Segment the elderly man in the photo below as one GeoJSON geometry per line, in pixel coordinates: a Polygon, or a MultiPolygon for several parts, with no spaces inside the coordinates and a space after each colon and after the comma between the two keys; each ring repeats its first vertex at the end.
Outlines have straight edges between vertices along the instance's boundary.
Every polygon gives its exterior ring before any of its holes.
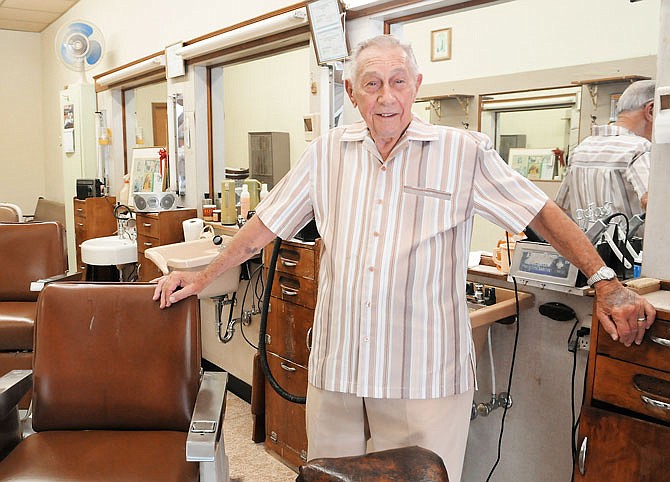
{"type": "Polygon", "coordinates": [[[605,265],[574,223],[536,187],[505,165],[483,134],[427,124],[412,115],[411,108],[422,80],[410,47],[389,36],[378,36],[361,43],[353,54],[345,88],[364,121],[348,126],[335,128],[309,145],[299,162],[257,208],[257,214],[239,232],[227,248],[200,274],[175,272],[159,280],[154,297],[163,307],[200,291],[220,273],[252,256],[277,236],[288,240],[314,216],[322,239],[318,300],[315,312],[307,398],[308,457],[335,457],[364,454],[367,446],[365,428],[368,424],[372,451],[418,444],[442,456],[452,481],[460,481],[474,387],[474,356],[465,292],[468,250],[475,212],[515,233],[530,225],[592,279],[600,302],[598,315],[609,334],[625,344],[639,343],[656,316],[652,307],[602,270],[605,265]]]}
{"type": "Polygon", "coordinates": [[[629,218],[646,210],[648,182],[649,178],[651,139],[653,124],[653,112],[655,85],[653,79],[633,82],[623,93],[617,102],[617,120],[611,125],[597,125],[592,127],[592,134],[576,147],[570,156],[568,172],[556,197],[556,203],[577,220],[577,209],[587,209],[590,204],[601,207],[607,202],[612,203],[612,213],[624,213],[629,218]]]}

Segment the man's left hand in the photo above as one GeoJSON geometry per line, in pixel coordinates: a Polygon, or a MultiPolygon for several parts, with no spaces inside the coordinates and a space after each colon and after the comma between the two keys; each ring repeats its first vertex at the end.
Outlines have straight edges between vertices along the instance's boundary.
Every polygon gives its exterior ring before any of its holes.
{"type": "Polygon", "coordinates": [[[625,287],[617,280],[608,281],[604,280],[595,284],[597,301],[596,306],[598,320],[614,341],[618,340],[627,347],[634,343],[638,345],[642,342],[645,332],[654,323],[656,311],[646,299],[625,287]]]}

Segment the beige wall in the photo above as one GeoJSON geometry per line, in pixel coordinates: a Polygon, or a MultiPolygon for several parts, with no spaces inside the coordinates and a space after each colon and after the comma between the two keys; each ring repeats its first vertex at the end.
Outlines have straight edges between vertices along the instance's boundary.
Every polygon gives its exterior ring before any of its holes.
{"type": "MultiPolygon", "coordinates": [[[[35,207],[37,197],[47,191],[44,166],[47,161],[44,156],[42,77],[40,38],[38,34],[0,30],[0,57],[3,63],[0,79],[0,173],[0,202],[11,202],[19,205],[24,213],[32,213],[35,207]]],[[[60,156],[49,158],[49,162],[60,166],[60,156]]],[[[59,98],[56,90],[53,101],[57,104],[59,98]]]]}
{"type": "Polygon", "coordinates": [[[310,92],[307,72],[309,71],[309,48],[301,48],[280,55],[244,63],[224,68],[223,81],[224,88],[225,142],[225,166],[230,167],[249,167],[248,132],[289,132],[291,165],[295,164],[307,145],[304,134],[303,123],[303,115],[309,113],[310,92]],[[272,72],[277,75],[268,76],[268,72],[272,72]]]}

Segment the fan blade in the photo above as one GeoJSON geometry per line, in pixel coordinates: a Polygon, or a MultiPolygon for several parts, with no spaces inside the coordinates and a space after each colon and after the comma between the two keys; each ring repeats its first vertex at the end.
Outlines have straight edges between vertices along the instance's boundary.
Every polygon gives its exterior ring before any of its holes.
{"type": "Polygon", "coordinates": [[[92,26],[85,23],[79,22],[74,22],[68,26],[68,30],[71,32],[78,32],[83,34],[87,36],[87,37],[91,35],[93,33],[93,29],[92,26]]]}
{"type": "Polygon", "coordinates": [[[94,40],[89,40],[89,51],[86,57],[86,61],[88,65],[95,65],[99,61],[102,56],[102,47],[100,43],[94,40]]]}

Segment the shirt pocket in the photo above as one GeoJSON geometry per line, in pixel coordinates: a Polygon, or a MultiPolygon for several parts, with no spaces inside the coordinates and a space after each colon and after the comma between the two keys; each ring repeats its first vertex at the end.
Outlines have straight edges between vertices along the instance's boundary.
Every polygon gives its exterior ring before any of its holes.
{"type": "Polygon", "coordinates": [[[425,235],[433,235],[450,229],[455,225],[453,212],[452,197],[452,193],[431,187],[404,185],[403,189],[405,209],[408,214],[411,213],[415,227],[419,228],[421,233],[425,235]]]}

